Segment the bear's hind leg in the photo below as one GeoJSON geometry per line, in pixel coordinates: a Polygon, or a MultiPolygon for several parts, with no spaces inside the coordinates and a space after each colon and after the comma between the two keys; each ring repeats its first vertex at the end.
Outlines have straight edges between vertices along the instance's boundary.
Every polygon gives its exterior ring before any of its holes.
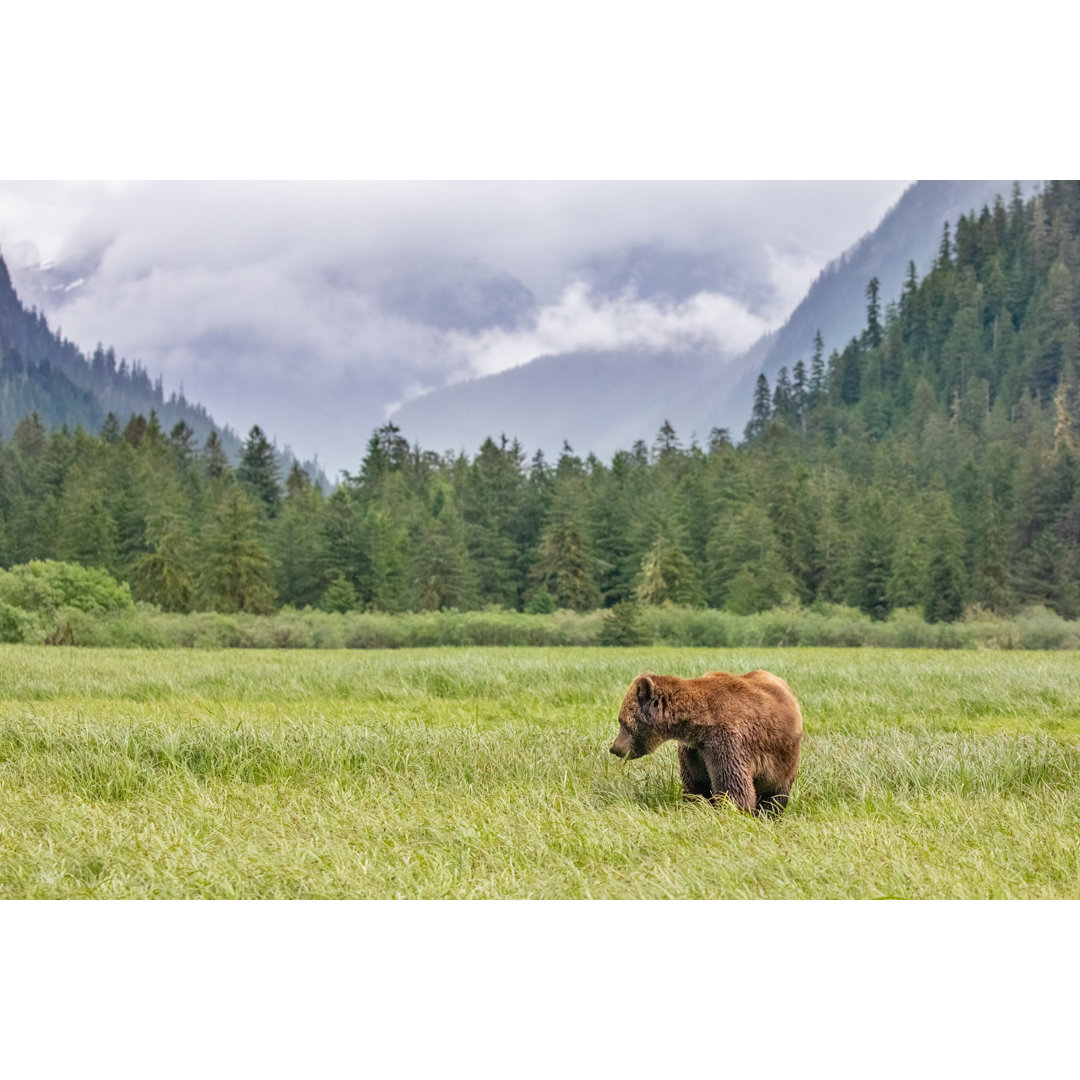
{"type": "Polygon", "coordinates": [[[703,759],[698,751],[692,747],[679,744],[677,748],[679,765],[684,798],[688,799],[696,797],[707,799],[711,798],[712,790],[708,770],[703,759]]]}

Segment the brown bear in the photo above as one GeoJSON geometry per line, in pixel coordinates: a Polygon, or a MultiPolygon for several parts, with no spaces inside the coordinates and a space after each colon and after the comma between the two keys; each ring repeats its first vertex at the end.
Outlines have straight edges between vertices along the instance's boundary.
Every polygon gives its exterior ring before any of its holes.
{"type": "Polygon", "coordinates": [[[784,679],[757,669],[742,676],[713,671],[698,679],[646,674],[634,680],[619,711],[619,732],[609,752],[627,760],[650,754],[668,739],[676,739],[684,796],[718,800],[727,796],[740,808],[760,815],[783,813],[797,772],[802,732],[801,707],[784,679]]]}

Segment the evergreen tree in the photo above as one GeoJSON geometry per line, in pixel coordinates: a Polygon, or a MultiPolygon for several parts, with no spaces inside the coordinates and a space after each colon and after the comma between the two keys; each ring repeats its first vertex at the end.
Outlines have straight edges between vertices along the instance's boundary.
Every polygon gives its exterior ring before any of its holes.
{"type": "MultiPolygon", "coordinates": [[[[301,607],[317,604],[327,588],[327,555],[325,543],[323,500],[321,490],[313,484],[297,462],[293,462],[286,484],[286,492],[272,537],[272,549],[276,565],[276,590],[281,603],[301,607]]],[[[336,577],[344,577],[343,571],[339,569],[336,577]]]]}
{"type": "Polygon", "coordinates": [[[771,419],[771,402],[768,381],[764,373],[760,373],[757,378],[752,414],[744,433],[744,438],[747,442],[751,442],[762,434],[771,419]]]}
{"type": "Polygon", "coordinates": [[[810,393],[805,363],[801,359],[796,362],[793,371],[793,399],[795,420],[804,434],[806,429],[806,414],[809,404],[810,393]]]}
{"type": "Polygon", "coordinates": [[[849,578],[853,585],[852,602],[875,620],[885,620],[890,610],[889,584],[892,578],[892,534],[888,524],[884,500],[878,490],[870,489],[865,498],[858,517],[858,526],[853,553],[854,563],[849,578]]]}
{"type": "Polygon", "coordinates": [[[966,594],[961,531],[947,496],[942,490],[932,503],[931,518],[934,522],[935,532],[930,541],[929,562],[923,604],[924,618],[930,623],[955,621],[963,615],[966,594]]]}
{"type": "Polygon", "coordinates": [[[476,604],[475,576],[464,541],[464,530],[446,490],[441,488],[435,494],[431,517],[422,524],[413,552],[411,576],[415,588],[413,605],[416,610],[468,609],[476,604]]]}
{"type": "Polygon", "coordinates": [[[882,330],[880,301],[879,297],[880,285],[879,279],[875,276],[869,282],[866,289],[867,311],[867,322],[866,337],[869,347],[874,348],[880,347],[883,337],[882,330]]]}
{"type": "Polygon", "coordinates": [[[256,425],[251,429],[244,445],[240,464],[237,470],[237,478],[251,493],[262,506],[268,517],[272,518],[277,515],[281,501],[278,466],[274,449],[260,427],[256,425]]]}
{"type": "Polygon", "coordinates": [[[701,603],[701,590],[693,565],[677,541],[661,537],[652,546],[642,561],[635,595],[641,603],[653,605],[668,603],[695,605],[701,603]]]}
{"type": "Polygon", "coordinates": [[[751,502],[730,522],[718,522],[711,535],[707,546],[708,598],[711,606],[725,607],[737,614],[749,614],[779,605],[796,591],[794,581],[784,568],[775,534],[767,515],[757,503],[751,502]]]}
{"type": "Polygon", "coordinates": [[[791,423],[795,422],[796,407],[794,396],[794,391],[786,365],[780,369],[778,373],[772,400],[772,415],[791,423]]]}
{"type": "Polygon", "coordinates": [[[824,397],[827,387],[824,357],[824,346],[820,330],[815,332],[811,364],[809,391],[811,404],[815,405],[824,397]]]}
{"type": "Polygon", "coordinates": [[[653,450],[654,460],[664,460],[679,454],[681,447],[676,432],[669,421],[665,419],[657,435],[653,450]]]}
{"type": "Polygon", "coordinates": [[[203,468],[208,479],[213,480],[219,479],[231,471],[227,456],[216,432],[211,431],[202,450],[202,456],[203,468]]]}
{"type": "Polygon", "coordinates": [[[559,607],[582,611],[590,610],[599,605],[600,595],[595,582],[596,562],[589,551],[585,535],[577,522],[564,510],[554,516],[541,537],[537,561],[533,575],[554,597],[559,607]]]}
{"type": "Polygon", "coordinates": [[[355,609],[357,605],[357,597],[356,592],[352,585],[340,572],[328,586],[322,596],[319,606],[324,611],[331,612],[344,613],[355,609]]]}
{"type": "Polygon", "coordinates": [[[260,543],[258,510],[252,499],[237,482],[226,482],[221,487],[205,527],[202,548],[200,592],[203,600],[213,610],[228,613],[244,612],[259,614],[272,610],[274,596],[271,559],[260,543]]]}
{"type": "Polygon", "coordinates": [[[150,550],[139,556],[134,565],[133,575],[136,598],[157,604],[167,611],[190,612],[196,593],[195,546],[186,515],[164,499],[153,512],[147,522],[146,537],[150,550]]]}
{"type": "Polygon", "coordinates": [[[975,533],[975,564],[972,585],[972,601],[995,613],[1006,614],[1013,610],[1015,603],[1009,581],[1009,572],[1005,558],[1003,529],[998,508],[991,489],[987,486],[979,508],[978,523],[975,533]]]}

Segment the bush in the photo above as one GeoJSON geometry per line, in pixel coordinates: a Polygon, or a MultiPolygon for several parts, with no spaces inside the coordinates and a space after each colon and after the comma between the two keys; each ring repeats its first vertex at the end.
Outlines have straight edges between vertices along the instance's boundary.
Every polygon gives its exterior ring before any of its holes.
{"type": "Polygon", "coordinates": [[[616,604],[604,614],[599,637],[599,644],[606,646],[631,646],[643,644],[646,640],[645,634],[641,625],[638,605],[628,602],[622,602],[616,604]]]}
{"type": "Polygon", "coordinates": [[[9,643],[41,643],[47,632],[39,617],[0,599],[0,642],[9,643]]]}
{"type": "Polygon", "coordinates": [[[0,571],[0,602],[53,619],[61,608],[72,608],[89,614],[100,615],[131,609],[133,602],[128,584],[118,582],[105,571],[85,568],[76,564],[48,560],[31,562],[13,567],[8,571],[0,571]]]}
{"type": "Polygon", "coordinates": [[[920,648],[1060,649],[1080,647],[1080,626],[1038,606],[1010,620],[972,609],[962,623],[927,624],[917,609],[896,610],[886,622],[875,622],[856,609],[822,603],[808,609],[790,605],[751,615],[671,605],[641,607],[630,602],[587,614],[562,609],[546,614],[530,614],[494,607],[479,611],[447,611],[397,614],[351,611],[344,613],[288,608],[268,616],[206,612],[186,614],[166,613],[149,603],[132,604],[125,587],[94,570],[82,581],[52,569],[63,564],[43,564],[45,571],[0,572],[0,642],[38,643],[70,622],[76,645],[123,647],[244,648],[277,649],[318,648],[392,649],[437,646],[534,646],[661,645],[715,648],[798,646],[866,646],[920,648]],[[12,595],[39,604],[43,610],[31,610],[11,602],[12,595]],[[82,604],[52,604],[65,590],[82,604]]]}
{"type": "Polygon", "coordinates": [[[1017,620],[1019,627],[1019,644],[1022,649],[1046,649],[1077,648],[1077,624],[1067,622],[1055,613],[1041,606],[1036,606],[1026,610],[1017,620]]]}

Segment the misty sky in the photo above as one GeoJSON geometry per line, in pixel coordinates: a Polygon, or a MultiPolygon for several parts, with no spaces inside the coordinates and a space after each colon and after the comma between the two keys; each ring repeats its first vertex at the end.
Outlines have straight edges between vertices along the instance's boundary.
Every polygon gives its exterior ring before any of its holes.
{"type": "Polygon", "coordinates": [[[53,327],[88,351],[100,340],[164,378],[166,393],[179,388],[243,435],[256,421],[303,458],[317,454],[329,473],[358,467],[370,431],[394,405],[449,381],[495,372],[545,354],[596,349],[710,349],[720,358],[737,355],[789,314],[820,269],[879,221],[907,182],[784,182],[652,183],[377,183],[273,184],[0,182],[0,247],[24,302],[44,308],[53,327]]]}

